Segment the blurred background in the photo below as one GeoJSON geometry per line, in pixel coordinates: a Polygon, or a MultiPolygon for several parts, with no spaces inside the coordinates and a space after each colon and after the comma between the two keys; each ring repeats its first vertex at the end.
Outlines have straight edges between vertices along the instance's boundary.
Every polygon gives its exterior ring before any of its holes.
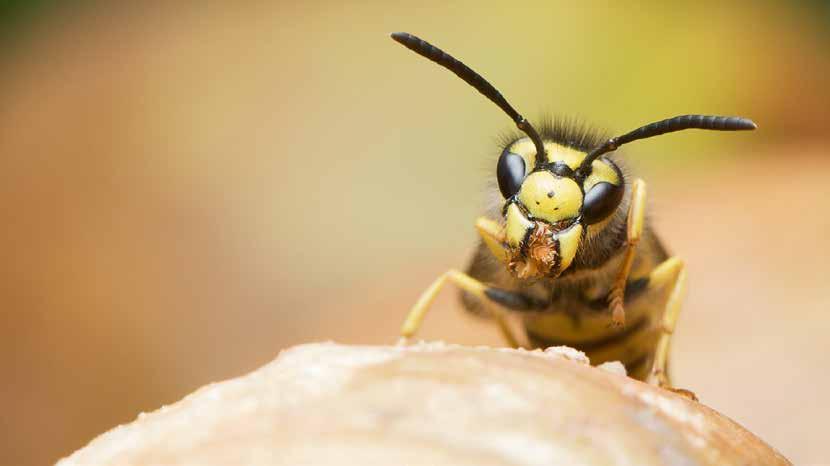
{"type": "MultiPolygon", "coordinates": [[[[386,2],[64,2],[8,1],[0,2],[0,442],[0,465],[47,465],[82,446],[99,433],[176,400],[204,384],[240,375],[272,360],[283,348],[305,342],[392,343],[406,310],[431,280],[448,268],[464,266],[477,237],[472,226],[484,203],[481,190],[494,177],[498,135],[512,127],[505,115],[461,81],[389,40],[388,32],[406,29],[436,43],[486,75],[524,115],[571,115],[618,133],[663,117],[685,113],[741,114],[759,122],[759,132],[735,134],[687,132],[633,144],[627,151],[630,164],[648,181],[654,224],[672,250],[689,262],[691,288],[675,339],[673,365],[677,385],[694,390],[702,401],[744,424],[798,464],[830,464],[825,448],[830,386],[830,296],[825,269],[830,260],[830,134],[830,8],[823,2],[642,2],[636,6],[595,2],[452,3],[423,1],[400,7],[386,2]]],[[[502,344],[497,332],[486,322],[465,315],[449,290],[439,298],[421,337],[470,344],[502,344]]]]}

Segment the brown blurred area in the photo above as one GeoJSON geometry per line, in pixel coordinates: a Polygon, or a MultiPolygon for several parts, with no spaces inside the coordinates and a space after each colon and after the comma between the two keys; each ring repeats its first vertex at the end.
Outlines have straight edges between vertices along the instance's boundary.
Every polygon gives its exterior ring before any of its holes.
{"type": "MultiPolygon", "coordinates": [[[[821,4],[655,3],[635,8],[539,3],[520,7],[494,4],[421,2],[408,7],[383,4],[212,2],[209,6],[180,2],[143,2],[125,6],[88,4],[44,10],[21,27],[0,56],[0,420],[0,464],[33,465],[56,461],[108,428],[178,399],[201,385],[252,370],[292,344],[330,339],[350,343],[392,343],[405,311],[429,282],[446,268],[462,266],[475,240],[472,223],[482,204],[481,188],[493,175],[496,136],[510,125],[505,116],[460,81],[393,44],[386,35],[395,29],[418,33],[451,51],[490,78],[524,114],[576,115],[618,132],[668,115],[697,112],[747,115],[760,124],[758,133],[734,135],[694,133],[661,137],[629,148],[630,161],[648,182],[654,220],[668,245],[689,263],[691,285],[675,341],[673,363],[677,385],[695,390],[703,402],[741,422],[799,464],[826,464],[830,459],[821,448],[828,416],[830,306],[824,272],[830,259],[828,186],[830,34],[821,4]]],[[[421,336],[468,344],[501,344],[494,328],[462,313],[451,292],[440,297],[421,336]]]]}

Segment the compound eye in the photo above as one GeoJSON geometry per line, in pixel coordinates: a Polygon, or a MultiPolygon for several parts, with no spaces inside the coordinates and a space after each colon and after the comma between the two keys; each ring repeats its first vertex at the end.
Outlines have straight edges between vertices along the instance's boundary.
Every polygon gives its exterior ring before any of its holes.
{"type": "Polygon", "coordinates": [[[510,198],[518,192],[525,177],[525,161],[520,155],[506,151],[504,151],[499,158],[497,168],[497,179],[500,190],[505,199],[510,198]]]}
{"type": "Polygon", "coordinates": [[[591,224],[599,222],[603,220],[613,213],[619,205],[622,199],[624,191],[623,187],[606,182],[599,182],[592,187],[585,195],[583,206],[583,221],[587,224],[591,224]]]}

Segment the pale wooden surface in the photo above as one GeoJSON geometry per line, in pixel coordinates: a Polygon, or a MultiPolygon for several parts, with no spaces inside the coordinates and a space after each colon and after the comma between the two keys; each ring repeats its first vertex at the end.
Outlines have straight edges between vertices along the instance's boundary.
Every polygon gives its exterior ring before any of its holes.
{"type": "Polygon", "coordinates": [[[579,353],[568,349],[530,352],[519,350],[462,347],[435,343],[407,347],[351,346],[323,343],[299,346],[283,351],[276,360],[240,378],[205,386],[180,401],[99,436],[88,445],[60,462],[59,466],[94,465],[303,465],[385,464],[462,465],[544,465],[665,464],[692,465],[789,464],[781,455],[733,422],[702,405],[622,376],[613,368],[591,368],[579,353]]]}

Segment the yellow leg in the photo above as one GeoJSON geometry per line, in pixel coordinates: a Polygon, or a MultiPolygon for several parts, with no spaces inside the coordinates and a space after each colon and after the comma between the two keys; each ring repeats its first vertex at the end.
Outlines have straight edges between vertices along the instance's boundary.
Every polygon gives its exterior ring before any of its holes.
{"type": "Polygon", "coordinates": [[[476,222],[476,229],[485,244],[494,256],[501,262],[506,264],[509,260],[509,254],[505,247],[505,237],[504,228],[494,221],[485,217],[479,217],[476,222]]]}
{"type": "Polygon", "coordinates": [[[631,198],[627,219],[627,241],[623,261],[609,295],[609,307],[612,313],[612,321],[614,325],[620,327],[625,324],[624,299],[625,288],[635,256],[636,248],[642,234],[644,219],[646,192],[646,187],[644,181],[637,178],[632,185],[631,198]]]}
{"type": "MultiPolygon", "coordinates": [[[[401,335],[405,340],[411,338],[420,327],[429,308],[438,294],[448,281],[472,294],[487,304],[490,298],[485,294],[485,290],[492,288],[460,271],[452,269],[443,274],[430,285],[420,297],[408,314],[401,329],[401,335]]],[[[499,310],[493,312],[500,330],[509,344],[515,347],[519,346],[517,340],[508,326],[503,312],[499,310]]]]}
{"type": "Polygon", "coordinates": [[[662,387],[696,400],[694,393],[690,391],[671,387],[669,375],[667,370],[671,339],[675,329],[686,288],[686,272],[684,263],[679,258],[673,257],[668,259],[656,267],[649,276],[649,288],[655,289],[670,286],[670,293],[661,320],[659,329],[660,333],[651,370],[646,379],[648,383],[662,387]]]}
{"type": "MultiPolygon", "coordinates": [[[[484,243],[495,257],[501,262],[505,264],[509,263],[509,254],[505,246],[505,235],[504,228],[495,221],[485,217],[479,217],[476,221],[476,228],[484,243]]],[[[517,348],[521,346],[510,327],[507,321],[507,317],[503,311],[499,309],[493,309],[493,306],[488,306],[490,307],[500,331],[510,347],[517,348]]]]}
{"type": "Polygon", "coordinates": [[[486,286],[482,283],[457,270],[451,269],[443,274],[438,278],[424,291],[408,314],[401,330],[401,335],[405,338],[410,338],[417,332],[429,308],[440,291],[444,286],[448,280],[453,282],[458,286],[464,290],[483,300],[486,300],[484,293],[486,286]]]}
{"type": "Polygon", "coordinates": [[[522,346],[516,338],[513,332],[508,323],[506,314],[502,310],[498,310],[494,312],[496,322],[500,332],[507,343],[508,346],[512,348],[519,348],[522,346]]]}

